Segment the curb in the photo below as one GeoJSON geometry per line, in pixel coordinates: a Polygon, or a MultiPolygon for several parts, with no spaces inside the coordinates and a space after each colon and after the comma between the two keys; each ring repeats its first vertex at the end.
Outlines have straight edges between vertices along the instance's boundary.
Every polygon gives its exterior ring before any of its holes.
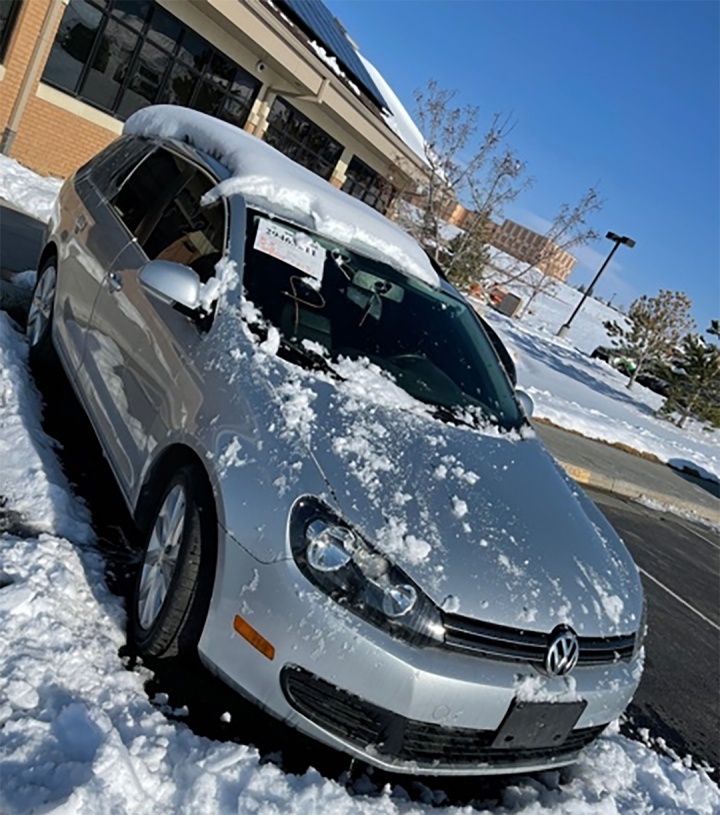
{"type": "Polygon", "coordinates": [[[687,513],[702,521],[720,526],[720,509],[714,509],[664,493],[653,490],[643,489],[632,483],[599,474],[558,459],[558,462],[572,479],[579,483],[587,486],[599,488],[623,497],[633,499],[645,498],[663,505],[670,511],[676,510],[683,513],[687,513]]]}

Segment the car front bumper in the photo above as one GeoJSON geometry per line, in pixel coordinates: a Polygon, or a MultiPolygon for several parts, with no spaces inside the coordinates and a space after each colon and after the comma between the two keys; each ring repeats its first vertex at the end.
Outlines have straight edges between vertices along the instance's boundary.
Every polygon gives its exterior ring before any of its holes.
{"type": "Polygon", "coordinates": [[[570,763],[629,703],[640,679],[639,661],[576,668],[570,676],[550,678],[524,663],[484,659],[435,647],[417,648],[395,639],[347,611],[308,583],[291,560],[262,565],[228,538],[200,648],[202,660],[234,688],[301,732],[377,767],[396,772],[453,775],[496,774],[545,769],[570,763]],[[521,733],[519,746],[498,741],[511,710],[519,705],[543,712],[538,731],[572,708],[579,717],[552,743],[521,733]],[[238,616],[274,647],[271,660],[237,632],[234,621],[238,616]],[[557,705],[558,717],[548,710],[548,702],[557,705]]]}

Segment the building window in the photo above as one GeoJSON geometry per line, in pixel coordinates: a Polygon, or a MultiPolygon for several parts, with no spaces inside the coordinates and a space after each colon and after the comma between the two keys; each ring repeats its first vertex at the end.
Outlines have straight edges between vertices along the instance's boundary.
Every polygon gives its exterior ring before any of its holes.
{"type": "Polygon", "coordinates": [[[343,151],[343,146],[323,130],[281,98],[277,97],[274,101],[268,116],[268,126],[264,140],[298,163],[314,172],[328,181],[343,151]]]}
{"type": "Polygon", "coordinates": [[[0,62],[2,62],[13,31],[14,26],[21,4],[21,0],[2,0],[0,3],[0,62]]]}
{"type": "Polygon", "coordinates": [[[194,108],[241,126],[245,123],[261,83],[152,0],[69,0],[44,70],[43,81],[123,120],[137,110],[154,103],[172,103],[194,108]]]}
{"type": "Polygon", "coordinates": [[[364,202],[382,213],[386,212],[395,192],[391,184],[378,173],[356,157],[353,157],[346,171],[346,179],[343,185],[342,190],[364,202]]]}

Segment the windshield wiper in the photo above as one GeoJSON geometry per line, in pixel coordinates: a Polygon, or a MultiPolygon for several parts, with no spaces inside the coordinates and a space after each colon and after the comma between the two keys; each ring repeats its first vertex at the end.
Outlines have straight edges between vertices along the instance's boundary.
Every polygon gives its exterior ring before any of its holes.
{"type": "Polygon", "coordinates": [[[307,369],[319,371],[329,374],[336,378],[341,378],[333,368],[324,356],[307,348],[293,343],[283,337],[280,342],[280,354],[288,361],[307,369]]]}
{"type": "Polygon", "coordinates": [[[464,415],[459,412],[458,408],[449,407],[449,406],[425,402],[432,410],[432,415],[441,421],[459,426],[472,427],[477,427],[477,422],[468,418],[466,414],[464,415]]]}

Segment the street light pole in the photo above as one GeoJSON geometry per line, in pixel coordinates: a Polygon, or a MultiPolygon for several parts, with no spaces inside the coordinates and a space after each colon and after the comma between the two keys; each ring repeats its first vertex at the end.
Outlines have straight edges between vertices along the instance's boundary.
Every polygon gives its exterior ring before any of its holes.
{"type": "Polygon", "coordinates": [[[587,299],[593,292],[594,288],[603,272],[611,260],[619,245],[623,244],[632,249],[635,245],[635,241],[627,236],[620,236],[612,232],[608,232],[605,237],[613,241],[614,245],[586,291],[584,293],[580,301],[572,313],[567,322],[563,324],[557,332],[557,336],[562,337],[566,336],[574,319],[581,309],[587,299]]]}

